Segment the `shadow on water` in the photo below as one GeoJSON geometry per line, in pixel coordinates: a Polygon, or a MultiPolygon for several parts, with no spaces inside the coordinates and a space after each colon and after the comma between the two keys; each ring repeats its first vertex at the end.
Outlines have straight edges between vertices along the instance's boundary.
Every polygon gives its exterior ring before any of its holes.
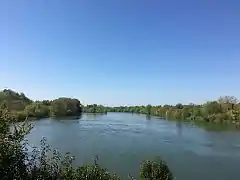
{"type": "MultiPolygon", "coordinates": [[[[186,120],[173,120],[169,119],[168,121],[171,121],[176,123],[177,131],[180,136],[182,134],[182,130],[183,126],[188,126],[186,127],[192,128],[197,127],[203,129],[207,131],[214,131],[218,132],[223,131],[240,131],[240,126],[235,125],[233,124],[221,123],[207,122],[198,120],[194,121],[186,120]]],[[[166,119],[159,117],[152,116],[154,117],[154,119],[162,120],[166,120],[166,119]]],[[[146,114],[146,120],[151,120],[151,116],[147,116],[146,114]]]]}
{"type": "Polygon", "coordinates": [[[106,116],[106,113],[86,113],[85,115],[87,116],[87,120],[99,120],[100,117],[105,116],[106,116]]]}
{"type": "Polygon", "coordinates": [[[79,116],[70,116],[58,117],[54,117],[51,119],[56,120],[61,120],[59,121],[64,120],[78,120],[82,119],[83,115],[81,114],[77,115],[79,116]]]}
{"type": "Polygon", "coordinates": [[[151,116],[150,115],[146,115],[146,120],[151,120],[151,116]]]}
{"type": "Polygon", "coordinates": [[[208,131],[239,131],[240,129],[238,126],[231,124],[227,124],[215,123],[207,122],[197,121],[193,123],[193,126],[199,127],[208,131]]]}
{"type": "Polygon", "coordinates": [[[181,121],[177,121],[176,125],[177,129],[177,133],[180,138],[182,135],[182,122],[181,121]]]}

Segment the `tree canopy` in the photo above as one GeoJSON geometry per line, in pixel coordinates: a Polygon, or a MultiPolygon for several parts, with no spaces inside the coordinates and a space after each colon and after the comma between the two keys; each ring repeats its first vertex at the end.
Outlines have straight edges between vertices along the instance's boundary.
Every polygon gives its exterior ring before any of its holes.
{"type": "Polygon", "coordinates": [[[82,109],[80,101],[76,99],[68,98],[60,98],[53,100],[51,103],[50,111],[52,116],[56,117],[69,116],[79,115],[82,111],[82,109]]]}
{"type": "Polygon", "coordinates": [[[27,118],[42,118],[46,117],[79,116],[80,112],[91,113],[123,112],[147,114],[146,115],[158,116],[165,119],[172,120],[182,120],[199,121],[216,123],[229,124],[234,124],[240,127],[240,105],[239,101],[236,97],[232,96],[220,96],[218,100],[208,101],[203,104],[183,104],[179,103],[175,105],[157,105],[153,106],[149,104],[148,105],[132,106],[106,107],[102,105],[95,104],[91,104],[84,106],[81,103],[78,99],[63,97],[53,100],[34,101],[24,95],[24,93],[18,93],[12,90],[8,89],[4,89],[3,91],[0,91],[0,104],[7,106],[8,110],[14,114],[16,120],[24,120],[27,118]]]}
{"type": "Polygon", "coordinates": [[[25,96],[23,93],[18,93],[12,90],[8,89],[4,89],[4,90],[0,92],[0,104],[4,104],[10,112],[14,115],[16,121],[17,120],[24,120],[27,118],[43,118],[51,116],[57,117],[64,116],[78,116],[82,111],[82,106],[79,100],[78,99],[68,98],[60,98],[53,100],[34,101],[25,96]]]}
{"type": "Polygon", "coordinates": [[[107,110],[104,106],[95,104],[91,104],[83,107],[83,112],[90,113],[107,113],[107,110]]]}
{"type": "Polygon", "coordinates": [[[199,121],[228,124],[230,123],[235,125],[240,126],[240,104],[236,97],[232,96],[224,96],[215,101],[207,101],[206,103],[198,105],[194,104],[188,104],[184,105],[180,103],[173,105],[162,105],[164,106],[159,105],[153,106],[149,105],[145,106],[128,106],[110,107],[106,107],[108,112],[122,112],[139,113],[148,115],[159,116],[162,118],[170,120],[182,120],[199,121]]]}

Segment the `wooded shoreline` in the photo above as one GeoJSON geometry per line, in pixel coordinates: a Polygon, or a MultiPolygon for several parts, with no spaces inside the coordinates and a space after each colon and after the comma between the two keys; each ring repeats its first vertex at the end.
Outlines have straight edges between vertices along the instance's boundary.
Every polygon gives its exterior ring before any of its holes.
{"type": "Polygon", "coordinates": [[[169,120],[184,120],[195,122],[209,122],[215,124],[232,124],[240,127],[240,102],[236,97],[232,96],[225,96],[221,97],[217,100],[211,101],[207,101],[206,103],[198,105],[196,104],[190,104],[184,105],[180,103],[173,105],[160,105],[154,106],[150,105],[134,106],[129,106],[109,107],[101,105],[94,104],[83,106],[79,100],[74,98],[61,97],[57,99],[53,100],[34,101],[24,95],[24,93],[19,93],[14,91],[10,89],[5,89],[0,92],[0,101],[1,105],[6,107],[14,116],[16,121],[22,121],[28,118],[34,118],[38,119],[50,117],[56,117],[77,116],[83,113],[96,113],[105,114],[108,112],[124,112],[144,114],[151,116],[157,116],[169,120]]]}

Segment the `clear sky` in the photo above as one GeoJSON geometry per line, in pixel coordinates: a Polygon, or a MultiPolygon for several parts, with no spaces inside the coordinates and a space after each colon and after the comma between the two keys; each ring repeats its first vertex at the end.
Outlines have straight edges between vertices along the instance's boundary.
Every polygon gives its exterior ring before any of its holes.
{"type": "Polygon", "coordinates": [[[0,88],[9,88],[24,93],[32,99],[52,99],[60,96],[77,97],[85,103],[95,103],[109,105],[163,104],[189,103],[200,103],[206,100],[215,99],[222,95],[233,95],[240,98],[240,1],[236,0],[145,0],[16,0],[0,0],[0,77],[0,88]]]}

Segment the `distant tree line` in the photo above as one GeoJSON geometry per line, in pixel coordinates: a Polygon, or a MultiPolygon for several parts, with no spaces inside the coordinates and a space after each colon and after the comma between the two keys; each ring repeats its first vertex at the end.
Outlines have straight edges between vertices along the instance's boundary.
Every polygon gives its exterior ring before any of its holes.
{"type": "Polygon", "coordinates": [[[158,116],[165,119],[172,120],[182,120],[199,121],[217,123],[230,124],[234,124],[238,126],[240,125],[240,104],[237,98],[233,96],[224,96],[214,101],[209,101],[205,103],[200,105],[194,104],[190,104],[184,105],[180,103],[173,105],[166,105],[160,106],[162,105],[154,106],[150,105],[144,106],[130,106],[110,107],[106,107],[108,112],[123,112],[138,113],[155,116],[158,116]]]}
{"type": "Polygon", "coordinates": [[[88,113],[100,113],[104,114],[107,113],[107,108],[103,107],[105,106],[94,104],[89,104],[91,105],[83,106],[83,112],[88,113]]]}
{"type": "Polygon", "coordinates": [[[196,121],[226,124],[234,124],[240,127],[240,105],[239,101],[236,97],[232,96],[221,96],[218,100],[212,101],[207,101],[206,103],[198,105],[199,104],[190,104],[184,105],[180,103],[173,105],[160,105],[154,106],[150,105],[144,106],[128,106],[110,107],[106,107],[101,105],[93,104],[83,106],[78,99],[68,98],[60,98],[53,100],[34,101],[25,96],[23,93],[18,93],[9,89],[5,89],[2,91],[0,91],[0,104],[4,104],[5,108],[6,106],[10,112],[14,114],[15,120],[23,120],[27,118],[40,118],[49,117],[78,116],[81,112],[90,113],[96,113],[119,112],[124,112],[145,114],[150,116],[158,116],[165,119],[172,120],[187,120],[195,122],[196,121]]]}
{"type": "Polygon", "coordinates": [[[18,93],[9,89],[4,89],[4,90],[0,92],[0,104],[1,104],[5,107],[13,114],[14,118],[14,120],[19,121],[24,120],[27,118],[31,119],[32,118],[37,118],[54,117],[71,116],[75,116],[79,115],[82,111],[82,106],[79,100],[78,99],[66,98],[64,97],[53,100],[33,101],[28,98],[22,93],[18,93]]]}

